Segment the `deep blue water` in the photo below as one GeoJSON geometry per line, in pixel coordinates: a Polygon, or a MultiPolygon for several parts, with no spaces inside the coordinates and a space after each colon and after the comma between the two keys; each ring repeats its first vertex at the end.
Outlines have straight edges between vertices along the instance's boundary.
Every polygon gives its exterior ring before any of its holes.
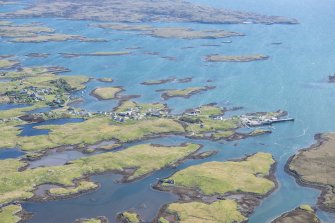
{"type": "MultiPolygon", "coordinates": [[[[217,155],[202,161],[189,161],[177,168],[177,170],[198,163],[211,160],[223,161],[233,158],[237,158],[260,151],[271,152],[278,162],[276,176],[279,182],[279,188],[261,203],[248,222],[257,223],[268,222],[285,212],[305,203],[315,205],[320,192],[314,189],[299,186],[292,177],[284,172],[284,166],[288,158],[299,149],[306,147],[314,142],[314,133],[335,131],[335,120],[333,116],[335,108],[335,86],[327,83],[327,76],[335,71],[335,54],[333,49],[335,45],[335,22],[334,18],[335,2],[331,0],[318,1],[314,0],[285,0],[281,1],[267,0],[193,0],[198,3],[240,10],[245,10],[274,15],[281,15],[299,19],[300,25],[222,25],[173,23],[169,26],[186,26],[207,29],[223,29],[245,33],[245,37],[228,38],[233,43],[223,45],[222,40],[197,40],[159,39],[127,32],[109,31],[87,26],[92,22],[55,19],[36,19],[14,20],[18,22],[41,22],[53,27],[59,32],[108,39],[106,43],[88,43],[72,41],[35,44],[23,43],[12,44],[4,41],[0,42],[1,54],[17,54],[26,66],[48,65],[69,67],[72,71],[64,75],[87,75],[98,78],[109,77],[115,79],[115,83],[90,82],[88,88],[84,93],[85,102],[78,106],[91,110],[111,110],[118,101],[98,101],[89,95],[90,90],[98,86],[124,86],[127,94],[139,94],[143,96],[136,100],[142,102],[165,102],[177,113],[205,103],[216,102],[224,106],[243,106],[246,112],[286,109],[296,122],[275,125],[272,134],[248,139],[235,143],[221,143],[206,141],[201,141],[205,149],[216,149],[220,151],[217,155]],[[205,83],[215,85],[216,89],[194,96],[189,99],[177,98],[165,101],[154,91],[163,88],[183,88],[189,86],[201,86],[205,83]],[[270,59],[265,61],[246,63],[208,63],[202,60],[205,55],[215,53],[236,55],[259,53],[269,55],[270,59]],[[89,57],[63,58],[57,53],[83,53],[101,51],[117,51],[124,50],[129,47],[144,47],[133,51],[132,55],[116,57],[89,57]],[[159,86],[143,86],[138,83],[153,79],[161,79],[173,76],[178,78],[193,76],[193,82],[180,84],[167,84],[159,86]],[[28,58],[23,55],[34,52],[52,54],[47,58],[28,58]],[[160,56],[174,56],[178,60],[172,61],[161,58],[160,56]],[[204,44],[219,44],[219,47],[203,47],[204,44]],[[158,56],[145,54],[145,52],[160,52],[158,56]],[[282,45],[272,45],[273,42],[282,42],[282,45]],[[195,47],[188,49],[182,49],[189,46],[195,47]],[[206,83],[210,79],[214,82],[206,83]]],[[[23,208],[36,213],[30,222],[43,223],[52,216],[55,222],[73,222],[75,218],[107,215],[112,222],[115,214],[123,209],[138,208],[142,202],[148,207],[139,209],[145,220],[152,219],[160,205],[176,200],[175,196],[165,193],[152,191],[150,184],[155,183],[156,177],[169,176],[176,169],[166,169],[144,179],[130,184],[113,184],[109,177],[94,177],[102,186],[101,190],[73,199],[40,203],[26,203],[23,208]]],[[[185,141],[193,141],[180,137],[167,137],[153,142],[172,144],[185,141]]],[[[330,223],[335,222],[335,216],[318,210],[319,216],[323,222],[330,223]]],[[[158,24],[164,26],[168,24],[158,24]]]]}
{"type": "Polygon", "coordinates": [[[30,106],[26,104],[0,104],[0,111],[3,110],[8,110],[18,108],[22,108],[30,106]]]}
{"type": "Polygon", "coordinates": [[[84,120],[81,118],[65,118],[63,119],[56,119],[44,121],[43,122],[27,124],[19,126],[21,129],[19,136],[31,136],[42,135],[46,135],[51,131],[47,129],[40,129],[34,128],[38,126],[49,125],[62,125],[68,123],[74,123],[81,122],[84,120]]]}
{"type": "Polygon", "coordinates": [[[6,159],[17,158],[24,155],[25,154],[24,152],[19,150],[20,149],[9,148],[11,149],[1,149],[0,152],[0,160],[6,159]]]}

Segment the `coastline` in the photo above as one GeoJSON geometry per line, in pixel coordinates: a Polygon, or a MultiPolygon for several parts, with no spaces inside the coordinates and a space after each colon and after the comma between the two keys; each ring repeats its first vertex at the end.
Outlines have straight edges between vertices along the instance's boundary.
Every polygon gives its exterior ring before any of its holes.
{"type": "MultiPolygon", "coordinates": [[[[172,193],[175,194],[180,198],[174,203],[199,202],[203,203],[210,204],[216,201],[222,200],[227,198],[236,201],[239,206],[243,206],[243,209],[239,208],[239,211],[246,217],[250,216],[254,211],[256,207],[260,204],[263,199],[271,195],[274,191],[278,189],[278,182],[275,176],[275,174],[277,167],[277,160],[271,166],[269,171],[269,175],[263,177],[269,180],[274,183],[274,187],[266,193],[262,195],[249,192],[228,192],[224,194],[219,194],[205,195],[196,188],[187,188],[180,186],[166,186],[162,187],[160,181],[151,187],[156,190],[172,193]],[[234,196],[243,196],[238,199],[234,199],[234,196]]],[[[154,221],[157,222],[159,218],[165,213],[167,208],[169,204],[164,204],[160,209],[154,221]]],[[[254,154],[251,154],[247,156],[240,159],[232,159],[227,161],[239,162],[246,160],[254,154]]],[[[247,219],[241,223],[245,223],[249,221],[247,219]]]]}
{"type": "Polygon", "coordinates": [[[296,154],[291,156],[287,161],[284,167],[285,172],[294,177],[296,182],[300,185],[300,186],[313,188],[321,191],[320,195],[318,197],[317,201],[317,205],[321,210],[332,213],[335,213],[335,208],[330,208],[325,206],[324,203],[324,195],[327,194],[327,185],[313,182],[304,181],[300,175],[295,171],[290,169],[290,165],[295,156],[299,154],[301,152],[316,149],[324,143],[327,139],[323,138],[323,134],[321,133],[317,133],[319,134],[315,134],[314,138],[316,141],[315,143],[308,147],[300,150],[296,154]]]}

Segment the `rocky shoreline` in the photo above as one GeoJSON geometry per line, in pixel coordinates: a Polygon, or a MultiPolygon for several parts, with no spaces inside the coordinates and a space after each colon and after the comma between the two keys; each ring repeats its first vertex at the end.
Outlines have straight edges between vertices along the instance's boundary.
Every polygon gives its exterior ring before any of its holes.
{"type": "Polygon", "coordinates": [[[213,54],[214,55],[209,55],[205,57],[205,61],[210,62],[248,62],[265,60],[269,59],[269,56],[259,54],[255,55],[248,55],[236,56],[213,54]]]}
{"type": "Polygon", "coordinates": [[[310,182],[303,180],[302,176],[296,171],[291,169],[290,166],[293,160],[296,156],[302,152],[307,151],[314,150],[323,145],[323,143],[327,141],[327,139],[323,137],[323,134],[319,133],[314,136],[315,141],[317,142],[308,147],[299,151],[297,154],[290,157],[285,165],[284,170],[285,168],[285,172],[294,177],[297,183],[302,186],[314,188],[322,191],[318,198],[317,203],[318,207],[322,210],[326,211],[327,212],[335,213],[335,208],[332,208],[328,207],[324,204],[325,200],[325,197],[330,189],[328,185],[323,184],[314,182],[310,182]]]}
{"type": "Polygon", "coordinates": [[[130,23],[139,22],[192,22],[201,23],[224,24],[243,24],[256,23],[269,25],[274,24],[298,24],[298,20],[279,16],[268,16],[255,13],[236,11],[224,9],[220,9],[207,6],[199,5],[184,1],[175,1],[168,0],[164,1],[136,0],[104,0],[100,2],[94,2],[86,0],[78,5],[76,1],[72,0],[63,0],[61,5],[56,2],[51,2],[47,0],[42,0],[23,9],[13,12],[1,13],[0,17],[9,19],[14,18],[58,17],[81,20],[88,20],[116,22],[126,22],[130,23]]]}
{"type": "Polygon", "coordinates": [[[308,205],[301,205],[300,207],[294,208],[296,209],[290,211],[283,214],[279,217],[272,221],[270,222],[273,223],[321,223],[321,222],[317,217],[313,208],[308,205]]]}
{"type": "MultiPolygon", "coordinates": [[[[176,95],[171,94],[171,92],[177,91],[179,90],[158,90],[164,92],[161,96],[164,100],[168,100],[172,98],[177,97],[185,98],[185,99],[189,98],[194,95],[199,93],[202,92],[208,91],[217,88],[214,86],[203,86],[205,87],[200,87],[193,89],[195,90],[190,90],[190,92],[178,94],[176,95]]],[[[183,90],[187,90],[189,89],[185,89],[183,90]]]]}

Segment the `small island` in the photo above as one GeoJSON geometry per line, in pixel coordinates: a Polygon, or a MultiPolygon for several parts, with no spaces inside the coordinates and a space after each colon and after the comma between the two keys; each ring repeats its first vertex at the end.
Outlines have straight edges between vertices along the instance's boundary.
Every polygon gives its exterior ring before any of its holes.
{"type": "Polygon", "coordinates": [[[48,53],[30,53],[25,55],[28,57],[35,58],[46,58],[51,55],[48,53]]]}
{"type": "Polygon", "coordinates": [[[117,217],[118,220],[123,223],[138,223],[142,222],[140,217],[137,213],[130,211],[127,211],[120,213],[117,217]]]}
{"type": "Polygon", "coordinates": [[[271,222],[272,223],[321,223],[321,222],[316,215],[315,211],[311,206],[307,205],[301,205],[301,206],[289,212],[285,213],[276,219],[271,222]]]}
{"type": "Polygon", "coordinates": [[[44,26],[33,24],[16,24],[9,22],[4,21],[5,23],[0,24],[0,37],[6,38],[11,42],[18,43],[16,42],[23,43],[37,43],[53,41],[59,41],[78,40],[82,42],[99,42],[107,40],[90,38],[76,35],[56,33],[54,29],[44,26]]]}
{"type": "Polygon", "coordinates": [[[157,185],[153,188],[165,191],[170,191],[180,196],[180,201],[178,202],[166,205],[162,208],[157,218],[159,221],[176,222],[176,218],[183,222],[193,222],[199,218],[203,218],[210,219],[214,222],[245,222],[256,206],[260,203],[261,199],[267,196],[275,189],[277,184],[274,175],[274,169],[275,163],[271,154],[259,152],[241,160],[221,162],[207,162],[202,164],[191,166],[177,172],[171,176],[165,179],[161,179],[157,185]]]}
{"type": "Polygon", "coordinates": [[[267,60],[269,57],[265,55],[259,54],[252,55],[234,56],[226,55],[212,54],[214,55],[209,55],[205,57],[205,61],[210,62],[247,62],[263,60],[267,60]]]}
{"type": "Polygon", "coordinates": [[[111,78],[98,78],[97,80],[101,82],[109,83],[113,83],[111,82],[115,81],[111,78]]]}
{"type": "Polygon", "coordinates": [[[60,53],[60,55],[61,55],[65,58],[79,57],[86,56],[120,56],[127,55],[131,54],[131,52],[123,51],[119,51],[115,52],[101,52],[85,53],[60,53]]]}
{"type": "Polygon", "coordinates": [[[165,167],[178,165],[186,159],[191,158],[201,147],[201,145],[195,144],[184,144],[177,146],[168,146],[145,144],[142,144],[130,147],[120,151],[98,154],[72,161],[66,165],[60,166],[39,167],[32,169],[25,169],[27,164],[23,161],[18,159],[10,159],[0,160],[0,204],[7,204],[17,200],[21,200],[34,197],[34,192],[37,188],[37,185],[50,184],[54,184],[66,188],[72,188],[69,190],[57,190],[56,193],[60,192],[62,195],[69,193],[74,196],[74,192],[80,193],[87,190],[86,186],[80,188],[76,185],[75,181],[79,179],[83,179],[91,175],[109,172],[123,174],[124,176],[122,182],[130,182],[143,177],[153,172],[165,167]],[[5,179],[11,179],[10,181],[5,179]]]}
{"type": "Polygon", "coordinates": [[[122,31],[135,31],[139,32],[143,35],[148,35],[159,38],[170,38],[191,39],[216,39],[229,37],[236,36],[244,36],[241,33],[231,32],[223,30],[195,30],[191,28],[177,27],[158,27],[142,25],[115,24],[110,24],[107,23],[103,24],[94,25],[100,28],[107,29],[117,30],[122,31]]]}
{"type": "Polygon", "coordinates": [[[143,85],[160,85],[162,84],[174,82],[179,83],[186,83],[191,82],[193,78],[191,77],[187,77],[183,78],[178,78],[180,79],[175,78],[171,78],[156,80],[151,80],[140,83],[143,85]]]}
{"type": "Polygon", "coordinates": [[[51,188],[51,189],[47,191],[48,198],[51,199],[67,198],[71,197],[76,196],[82,193],[95,190],[99,187],[96,183],[88,181],[83,180],[81,181],[76,183],[76,185],[72,187],[59,187],[51,188]]]}
{"type": "Polygon", "coordinates": [[[334,148],[335,142],[335,133],[326,133],[322,134],[317,134],[314,138],[318,141],[313,145],[308,148],[302,150],[292,157],[291,157],[286,166],[286,171],[294,176],[297,180],[297,182],[303,185],[317,188],[323,190],[318,200],[318,204],[323,210],[334,212],[335,210],[335,192],[333,189],[335,186],[335,166],[333,165],[335,162],[335,152],[334,148]]]}
{"type": "Polygon", "coordinates": [[[298,20],[279,16],[268,16],[255,13],[237,11],[225,9],[221,9],[192,3],[185,1],[174,1],[170,0],[164,1],[138,0],[126,0],[122,1],[112,0],[107,0],[100,2],[85,1],[85,4],[79,4],[74,0],[63,0],[61,5],[56,2],[51,2],[47,0],[41,0],[23,9],[18,10],[14,12],[6,12],[2,13],[2,18],[16,18],[39,17],[60,17],[79,20],[87,20],[131,23],[148,22],[190,22],[220,24],[247,24],[251,23],[272,24],[297,24],[298,20]]]}
{"type": "Polygon", "coordinates": [[[168,78],[168,79],[152,80],[147,81],[140,83],[143,85],[159,85],[167,83],[169,83],[175,80],[174,78],[168,78]]]}
{"type": "Polygon", "coordinates": [[[119,93],[123,91],[125,91],[120,87],[99,87],[93,90],[92,89],[91,95],[92,95],[100,100],[105,100],[116,99],[119,93]]]}
{"type": "Polygon", "coordinates": [[[108,223],[108,219],[104,216],[99,216],[99,217],[87,219],[85,218],[81,219],[77,219],[74,223],[108,223]]]}
{"type": "Polygon", "coordinates": [[[179,90],[158,90],[165,92],[161,95],[164,100],[167,100],[171,98],[176,97],[188,98],[195,94],[202,92],[207,91],[214,89],[215,89],[215,86],[206,86],[202,87],[191,87],[179,90]]]}

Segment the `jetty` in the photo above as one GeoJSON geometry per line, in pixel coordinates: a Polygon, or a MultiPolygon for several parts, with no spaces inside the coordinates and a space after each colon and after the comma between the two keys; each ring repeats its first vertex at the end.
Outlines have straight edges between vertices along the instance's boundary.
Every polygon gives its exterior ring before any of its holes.
{"type": "Polygon", "coordinates": [[[257,127],[261,126],[270,125],[277,123],[293,121],[296,119],[292,118],[281,118],[273,117],[271,118],[257,117],[241,116],[241,120],[242,124],[248,127],[257,127]]]}

